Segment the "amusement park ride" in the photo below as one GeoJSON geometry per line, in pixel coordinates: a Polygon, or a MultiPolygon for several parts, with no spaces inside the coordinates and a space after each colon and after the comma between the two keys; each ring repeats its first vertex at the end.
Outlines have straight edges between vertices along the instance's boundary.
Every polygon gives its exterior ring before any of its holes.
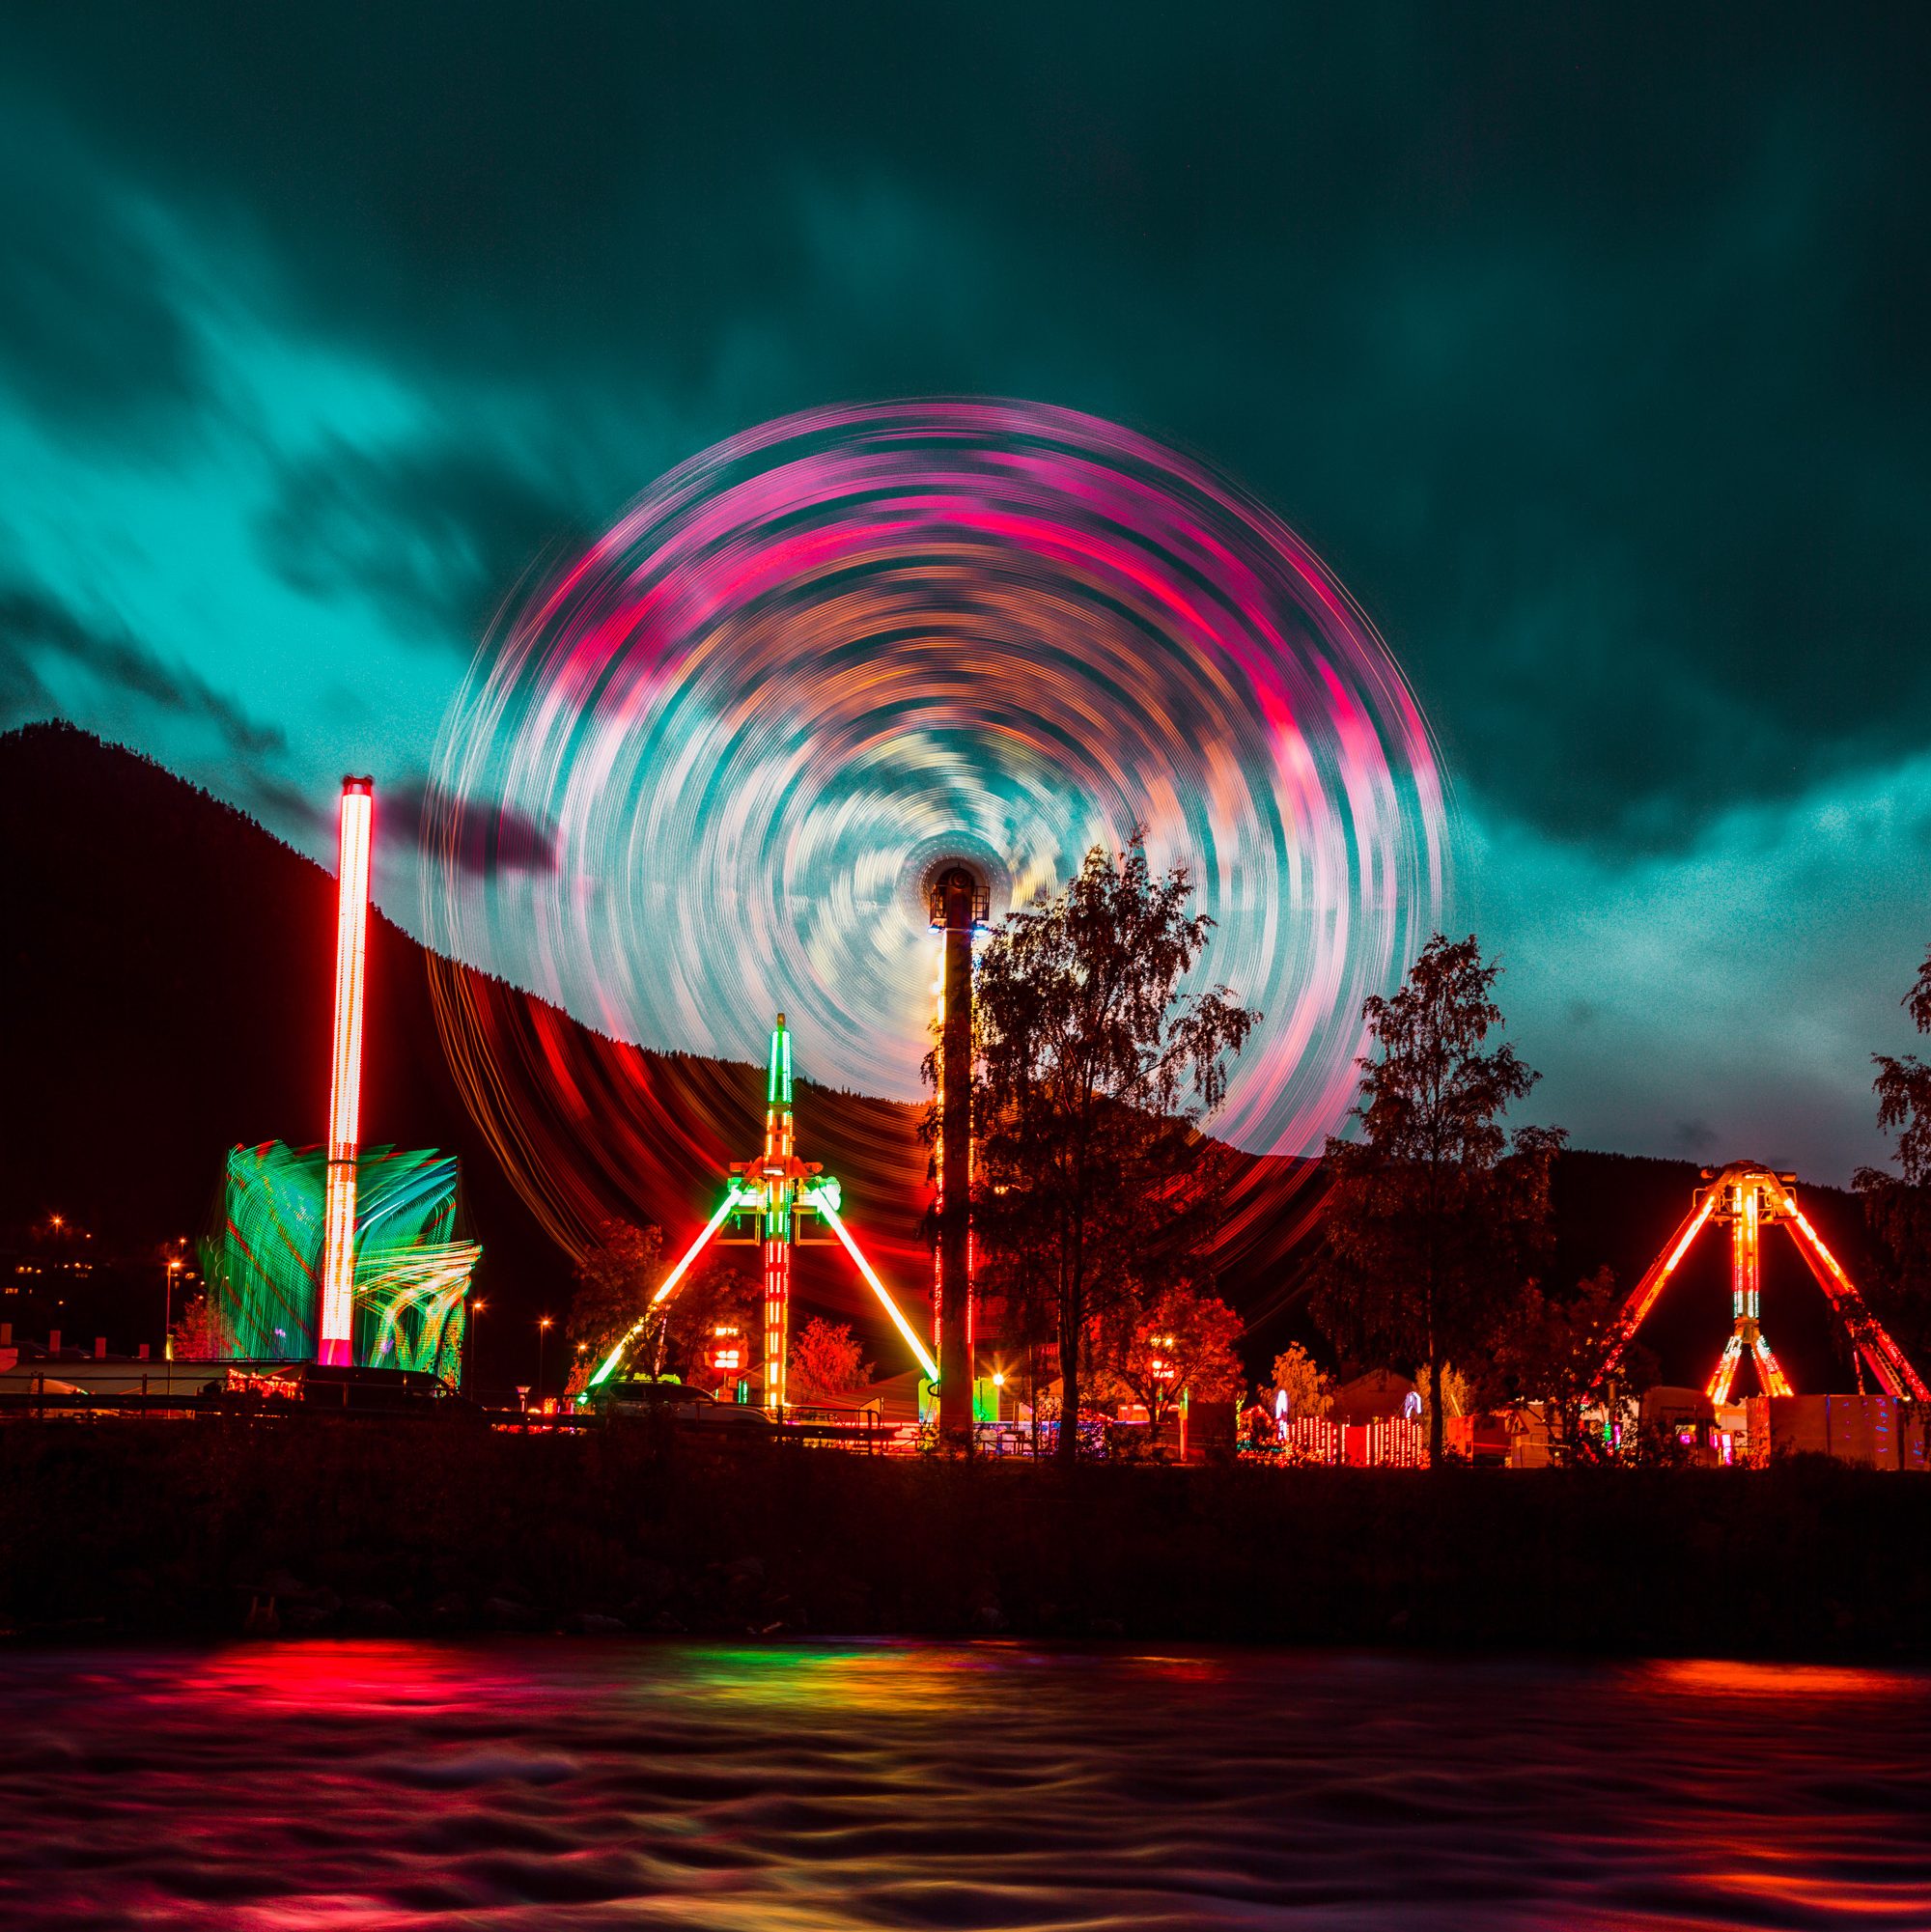
{"type": "Polygon", "coordinates": [[[324,1227],[318,1359],[325,1364],[348,1365],[353,1361],[353,1320],[359,1145],[359,1110],[374,779],[350,776],[344,779],[339,821],[338,906],[334,1016],[324,1208],[324,1227]]]}
{"type": "MultiPolygon", "coordinates": [[[[845,1223],[840,1183],[796,1152],[791,1035],[782,1011],[770,1034],[763,1148],[755,1157],[731,1163],[723,1199],[655,1292],[646,1310],[595,1368],[584,1394],[606,1382],[713,1240],[763,1247],[764,1409],[775,1420],[784,1416],[793,1247],[832,1239],[842,1246],[910,1348],[935,1394],[941,1439],[967,1446],[971,1439],[973,1319],[969,1220],[972,937],[988,915],[984,882],[956,861],[927,881],[932,927],[944,935],[938,994],[938,1235],[931,1348],[909,1323],[845,1223]]],[[[453,1303],[465,1294],[474,1246],[415,1246],[377,1267],[358,1227],[359,1108],[374,792],[371,779],[350,777],[342,793],[331,1093],[320,1261],[317,1354],[322,1363],[351,1364],[355,1360],[354,1315],[357,1301],[416,1297],[426,1256],[441,1268],[431,1285],[442,1302],[453,1303]]],[[[1614,1324],[1603,1372],[1610,1375],[1707,1221],[1729,1226],[1733,1328],[1705,1389],[1713,1403],[1725,1404],[1747,1355],[1767,1396],[1795,1392],[1763,1332],[1760,1316],[1761,1235],[1766,1227],[1784,1225],[1851,1341],[1858,1360],[1886,1395],[1931,1403],[1931,1391],[1797,1204],[1793,1175],[1741,1161],[1704,1173],[1690,1213],[1631,1292],[1614,1324]]]]}
{"type": "MultiPolygon", "coordinates": [[[[971,1174],[971,944],[988,912],[985,885],[965,863],[948,862],[926,879],[932,928],[944,936],[937,1015],[938,1099],[937,1244],[931,1348],[910,1326],[846,1225],[841,1187],[817,1162],[798,1160],[792,1106],[792,1036],[781,1012],[772,1030],[765,1092],[765,1143],[757,1156],[731,1164],[723,1199],[632,1326],[591,1374],[585,1394],[605,1383],[713,1240],[763,1247],[765,1411],[777,1421],[785,1414],[793,1249],[803,1245],[840,1244],[915,1358],[936,1398],[940,1439],[969,1448],[973,1427],[973,1305],[968,1201],[971,1174]]],[[[325,1364],[354,1364],[357,1305],[381,1306],[379,1353],[388,1358],[397,1311],[434,1300],[434,1334],[466,1292],[476,1246],[415,1235],[389,1252],[359,1226],[361,1061],[375,785],[352,775],[342,788],[330,1105],[319,1246],[309,1280],[318,1287],[317,1358],[325,1364]]],[[[1614,1324],[1602,1374],[1610,1377],[1706,1222],[1730,1228],[1730,1335],[1704,1389],[1713,1403],[1728,1403],[1743,1358],[1751,1358],[1765,1396],[1795,1393],[1761,1323],[1761,1238],[1767,1226],[1786,1228],[1856,1352],[1861,1386],[1866,1369],[1884,1394],[1931,1404],[1929,1388],[1797,1205],[1793,1176],[1749,1161],[1706,1168],[1688,1215],[1631,1293],[1614,1324]]],[[[720,1330],[715,1352],[736,1369],[748,1354],[742,1332],[720,1330]]],[[[378,1162],[378,1183],[413,1176],[378,1162]]]]}
{"type": "Polygon", "coordinates": [[[1705,1390],[1714,1404],[1727,1403],[1743,1357],[1751,1357],[1764,1394],[1782,1397],[1795,1391],[1763,1334],[1760,1323],[1760,1238],[1763,1228],[1780,1223],[1786,1228],[1852,1342],[1861,1367],[1867,1366],[1884,1394],[1931,1401],[1931,1391],[1877,1318],[1798,1205],[1793,1189],[1795,1175],[1779,1173],[1749,1161],[1704,1171],[1705,1186],[1694,1193],[1692,1211],[1634,1288],[1618,1317],[1603,1373],[1610,1374],[1706,1221],[1730,1226],[1733,1329],[1705,1390]]]}
{"type": "Polygon", "coordinates": [[[231,1146],[224,1166],[220,1218],[201,1246],[210,1311],[232,1358],[259,1362],[307,1358],[331,1370],[400,1369],[437,1377],[458,1371],[479,1246],[458,1233],[460,1162],[435,1150],[363,1145],[361,1108],[375,799],[371,777],[345,777],[340,803],[327,1136],[321,1146],[291,1146],[277,1139],[231,1146]]]}
{"type": "Polygon", "coordinates": [[[973,1306],[967,1201],[970,1170],[971,945],[989,911],[988,889],[967,866],[955,861],[928,881],[931,927],[944,935],[938,996],[938,1219],[933,1344],[929,1350],[903,1314],[844,1223],[841,1184],[795,1153],[791,1038],[782,1011],[770,1035],[764,1147],[759,1157],[731,1163],[727,1191],[707,1224],[664,1278],[644,1312],[592,1373],[584,1396],[606,1381],[712,1241],[762,1246],[764,1293],[764,1407],[774,1420],[785,1413],[792,1249],[824,1243],[818,1225],[831,1229],[909,1346],[937,1396],[939,1432],[944,1440],[969,1445],[973,1423],[973,1306]]]}
{"type": "Polygon", "coordinates": [[[785,1377],[793,1246],[824,1240],[813,1231],[821,1221],[843,1246],[933,1383],[939,1380],[938,1363],[910,1326],[843,1221],[841,1186],[817,1163],[802,1162],[796,1154],[791,1040],[785,1015],[779,1012],[770,1036],[764,1145],[758,1158],[732,1163],[725,1195],[708,1222],[655,1291],[647,1309],[594,1369],[585,1393],[605,1383],[698,1257],[729,1221],[736,1232],[723,1241],[757,1242],[763,1249],[765,1369],[764,1407],[772,1419],[781,1419],[786,1404],[785,1377]]]}
{"type": "Polygon", "coordinates": [[[990,895],[982,880],[964,864],[953,862],[929,881],[930,925],[944,935],[938,995],[937,1104],[940,1126],[936,1147],[937,1227],[933,1302],[935,1353],[938,1359],[938,1418],[941,1440],[951,1446],[969,1446],[974,1423],[973,1386],[975,1345],[969,1196],[972,1162],[971,1104],[972,1051],[972,938],[989,916],[990,895]]]}

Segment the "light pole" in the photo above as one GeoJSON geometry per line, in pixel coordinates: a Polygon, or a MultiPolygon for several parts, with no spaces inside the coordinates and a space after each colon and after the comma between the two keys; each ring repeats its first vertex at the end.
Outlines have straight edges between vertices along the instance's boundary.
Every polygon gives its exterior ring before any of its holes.
{"type": "Polygon", "coordinates": [[[172,1361],[172,1293],[176,1275],[185,1264],[177,1256],[171,1256],[166,1261],[164,1273],[164,1301],[163,1359],[172,1361]]]}
{"type": "MultiPolygon", "coordinates": [[[[1178,1340],[1171,1333],[1151,1337],[1151,1379],[1158,1391],[1155,1401],[1149,1405],[1149,1442],[1157,1441],[1167,1406],[1179,1375],[1175,1355],[1178,1340]]],[[[1181,1429],[1182,1457],[1184,1461],[1186,1435],[1185,1411],[1183,1406],[1181,1429]]]]}
{"type": "Polygon", "coordinates": [[[545,1347],[547,1332],[552,1325],[552,1318],[546,1314],[539,1319],[537,1326],[539,1330],[539,1366],[537,1382],[537,1397],[540,1410],[543,1402],[545,1347]]]}
{"type": "Polygon", "coordinates": [[[466,1386],[469,1383],[472,1359],[478,1353],[480,1342],[480,1315],[486,1310],[487,1302],[481,1299],[473,1299],[470,1303],[470,1316],[464,1349],[462,1382],[466,1386]]]}

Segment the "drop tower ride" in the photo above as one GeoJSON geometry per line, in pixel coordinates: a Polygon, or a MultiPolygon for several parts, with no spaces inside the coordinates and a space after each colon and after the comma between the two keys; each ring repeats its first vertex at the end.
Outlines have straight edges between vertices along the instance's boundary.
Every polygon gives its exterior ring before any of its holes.
{"type": "Polygon", "coordinates": [[[969,1450],[973,1438],[974,1330],[969,1207],[972,1164],[972,941],[989,911],[989,893],[965,866],[954,863],[933,880],[930,889],[931,923],[943,934],[943,954],[938,990],[937,1218],[938,1233],[933,1310],[940,1442],[949,1447],[969,1450]]]}
{"type": "Polygon", "coordinates": [[[339,820],[338,909],[329,1123],[327,1139],[322,1272],[317,1359],[323,1364],[352,1365],[360,1088],[371,849],[373,830],[373,777],[344,778],[339,820]]]}

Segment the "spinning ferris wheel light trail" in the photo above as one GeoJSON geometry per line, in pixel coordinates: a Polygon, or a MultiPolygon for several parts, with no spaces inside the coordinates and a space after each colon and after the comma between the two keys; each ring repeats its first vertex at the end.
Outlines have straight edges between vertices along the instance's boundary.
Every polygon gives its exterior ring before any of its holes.
{"type": "MultiPolygon", "coordinates": [[[[1365,996],[1391,992],[1441,917],[1450,882],[1445,785],[1425,717],[1366,614],[1308,546],[1257,498],[1203,462],[1114,422],[1033,403],[943,398],[826,408],[758,426],[683,462],[507,618],[480,652],[438,739],[424,824],[423,911],[438,1024],[466,1104],[517,1187],[565,1249],[581,1256],[602,1220],[658,1221],[682,1212],[741,1141],[748,1068],[764,1060],[759,1015],[780,1008],[809,1033],[824,1079],[864,1105],[840,1110],[839,1171],[869,1199],[915,1202],[928,1171],[911,1128],[932,1014],[933,938],[926,886],[958,863],[984,886],[992,922],[1066,882],[1091,847],[1119,851],[1139,826],[1155,866],[1185,865],[1216,938],[1204,971],[1264,1013],[1210,1131],[1249,1155],[1313,1156],[1352,1107],[1365,996]]],[[[1217,1259],[1266,1244],[1278,1254],[1302,1231],[1280,1208],[1311,1169],[1292,1158],[1248,1167],[1217,1259]]]]}
{"type": "Polygon", "coordinates": [[[761,1230],[764,1291],[764,1406],[774,1420],[785,1411],[792,1250],[813,1217],[825,1220],[910,1349],[928,1380],[938,1381],[938,1365],[862,1252],[842,1218],[840,1183],[796,1155],[791,1041],[785,1015],[780,1013],[770,1036],[764,1145],[759,1158],[731,1162],[731,1177],[724,1199],[654,1293],[647,1309],[595,1368],[586,1386],[593,1389],[604,1384],[700,1255],[732,1217],[742,1217],[761,1230]]]}

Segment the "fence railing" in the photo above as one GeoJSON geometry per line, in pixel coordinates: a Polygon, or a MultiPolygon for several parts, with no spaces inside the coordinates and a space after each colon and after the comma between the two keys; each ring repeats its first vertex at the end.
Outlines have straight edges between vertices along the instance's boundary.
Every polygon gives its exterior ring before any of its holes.
{"type": "Polygon", "coordinates": [[[1421,1422],[1400,1417],[1374,1418],[1364,1423],[1337,1422],[1325,1417],[1297,1417],[1286,1420],[1279,1440],[1271,1444],[1249,1445],[1246,1452],[1250,1459],[1289,1465],[1317,1464],[1332,1466],[1419,1468],[1428,1466],[1427,1430],[1421,1422]]]}
{"type": "MultiPolygon", "coordinates": [[[[241,1392],[191,1393],[164,1388],[98,1392],[15,1386],[0,1391],[0,1420],[64,1418],[79,1422],[133,1417],[284,1422],[352,1418],[450,1419],[530,1435],[572,1434],[631,1419],[571,1407],[555,1411],[488,1408],[462,1397],[403,1399],[347,1385],[317,1385],[304,1395],[241,1392]]],[[[818,1414],[774,1426],[737,1405],[717,1405],[722,1414],[656,1412],[680,1428],[708,1439],[779,1443],[883,1456],[920,1455],[937,1447],[937,1429],[911,1421],[891,1421],[869,1410],[818,1414]]],[[[1289,1421],[1284,1441],[1249,1454],[1256,1460],[1372,1467],[1422,1467],[1427,1463],[1426,1431],[1401,1418],[1343,1425],[1319,1417],[1289,1421]]],[[[1052,1459],[1059,1445],[1056,1421],[976,1423],[973,1451],[988,1460],[1052,1459]]],[[[1109,1454],[1108,1423],[1094,1417],[1080,1424],[1082,1459],[1103,1459],[1109,1454]]]]}

